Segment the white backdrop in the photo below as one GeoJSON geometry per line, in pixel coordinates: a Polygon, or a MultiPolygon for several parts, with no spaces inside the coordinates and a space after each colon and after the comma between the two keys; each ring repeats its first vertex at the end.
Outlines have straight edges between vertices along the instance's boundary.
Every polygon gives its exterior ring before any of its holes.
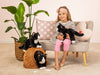
{"type": "MultiPolygon", "coordinates": [[[[43,9],[48,11],[50,15],[49,17],[44,14],[44,13],[39,14],[37,17],[38,18],[42,20],[56,20],[57,15],[56,10],[61,6],[67,6],[69,8],[72,18],[73,21],[92,21],[94,22],[93,35],[91,41],[92,42],[99,42],[100,44],[100,27],[99,29],[100,21],[99,22],[100,14],[100,0],[40,0],[40,2],[38,4],[34,5],[33,6],[33,12],[40,9],[43,9]]],[[[4,32],[6,28],[10,25],[14,26],[15,25],[11,22],[7,23],[2,22],[6,19],[10,19],[13,18],[12,14],[9,13],[5,10],[1,9],[1,7],[6,6],[11,6],[9,5],[18,6],[18,4],[22,1],[20,0],[0,0],[0,43],[6,43],[13,42],[13,39],[9,38],[13,35],[13,36],[17,36],[16,32],[13,30],[7,33],[4,32]]],[[[27,5],[23,2],[26,8],[26,12],[24,13],[28,13],[28,9],[27,5]]],[[[36,31],[35,26],[33,27],[34,31],[36,31]]]]}

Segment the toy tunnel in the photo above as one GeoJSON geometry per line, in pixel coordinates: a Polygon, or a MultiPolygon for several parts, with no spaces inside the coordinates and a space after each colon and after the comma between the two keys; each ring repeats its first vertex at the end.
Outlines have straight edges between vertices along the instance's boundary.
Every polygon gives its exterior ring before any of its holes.
{"type": "MultiPolygon", "coordinates": [[[[34,55],[36,51],[40,51],[43,52],[43,54],[46,54],[46,52],[42,48],[34,48],[32,47],[32,48],[30,48],[26,51],[23,57],[23,65],[25,68],[34,68],[35,69],[39,67],[37,65],[35,60],[34,55]]],[[[46,65],[48,64],[48,61],[46,65]]],[[[46,60],[47,61],[47,59],[46,60]]],[[[46,57],[47,58],[47,57],[46,57]]]]}

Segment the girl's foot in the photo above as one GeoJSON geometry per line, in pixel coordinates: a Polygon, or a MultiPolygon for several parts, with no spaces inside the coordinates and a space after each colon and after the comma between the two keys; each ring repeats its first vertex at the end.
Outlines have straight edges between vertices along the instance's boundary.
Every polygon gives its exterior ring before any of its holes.
{"type": "Polygon", "coordinates": [[[60,67],[64,66],[64,62],[63,64],[61,63],[60,63],[60,67]]]}
{"type": "Polygon", "coordinates": [[[60,63],[60,67],[64,66],[65,62],[65,60],[62,60],[60,63]]]}
{"type": "Polygon", "coordinates": [[[55,65],[55,69],[58,70],[60,69],[60,66],[58,65],[59,66],[55,65]]]}
{"type": "Polygon", "coordinates": [[[68,51],[64,51],[64,53],[60,63],[60,67],[64,66],[66,58],[67,52],[68,51]]]}

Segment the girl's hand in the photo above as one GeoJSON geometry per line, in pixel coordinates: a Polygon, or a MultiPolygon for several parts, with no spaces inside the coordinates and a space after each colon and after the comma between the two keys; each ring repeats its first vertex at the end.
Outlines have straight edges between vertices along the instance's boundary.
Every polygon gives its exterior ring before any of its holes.
{"type": "Polygon", "coordinates": [[[65,38],[70,40],[70,37],[68,33],[66,33],[66,35],[67,37],[65,38]]]}
{"type": "Polygon", "coordinates": [[[63,40],[63,36],[65,35],[61,35],[61,34],[57,36],[57,39],[62,40],[63,40]]]}

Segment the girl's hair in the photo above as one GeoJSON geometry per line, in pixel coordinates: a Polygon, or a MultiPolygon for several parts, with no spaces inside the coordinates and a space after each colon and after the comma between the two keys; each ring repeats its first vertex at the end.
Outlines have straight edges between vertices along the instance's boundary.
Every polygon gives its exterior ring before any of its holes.
{"type": "MultiPolygon", "coordinates": [[[[62,6],[58,8],[60,9],[57,10],[57,13],[59,13],[59,10],[62,8],[66,9],[68,13],[67,16],[67,20],[70,21],[68,20],[72,21],[71,16],[71,15],[68,8],[66,6],[62,6]]],[[[57,16],[56,24],[58,21],[60,21],[59,17],[57,16]]]]}

